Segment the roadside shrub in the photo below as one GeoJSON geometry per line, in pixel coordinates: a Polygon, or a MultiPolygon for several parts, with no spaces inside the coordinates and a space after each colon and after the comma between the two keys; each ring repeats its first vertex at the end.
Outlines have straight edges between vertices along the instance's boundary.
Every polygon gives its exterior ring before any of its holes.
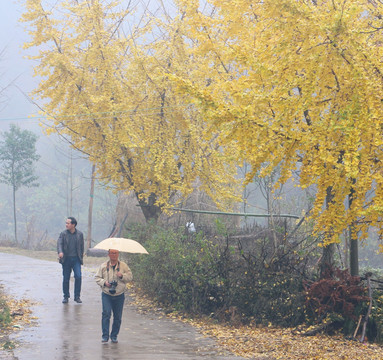
{"type": "MultiPolygon", "coordinates": [[[[352,277],[346,270],[330,269],[322,280],[309,280],[315,277],[315,265],[318,259],[318,253],[315,246],[316,240],[309,237],[294,241],[290,239],[277,248],[270,246],[271,242],[267,236],[252,237],[246,234],[231,234],[220,221],[216,221],[216,229],[208,235],[200,233],[189,234],[183,229],[165,229],[154,224],[138,225],[130,225],[129,233],[125,236],[135,238],[147,248],[149,255],[133,255],[129,260],[138,286],[153,299],[170,310],[176,310],[194,314],[204,314],[221,321],[237,324],[257,323],[266,325],[270,324],[289,327],[305,323],[318,325],[312,331],[330,331],[340,329],[346,334],[354,334],[360,316],[365,316],[369,303],[366,286],[361,277],[352,277]]],[[[383,292],[376,288],[373,292],[373,301],[371,314],[368,321],[366,339],[383,344],[383,292]]],[[[374,278],[378,277],[379,272],[375,272],[374,278]]],[[[257,230],[257,234],[266,234],[257,230]]]]}
{"type": "Polygon", "coordinates": [[[10,310],[5,299],[0,295],[0,329],[4,328],[10,324],[11,323],[11,319],[10,310]]]}
{"type": "Polygon", "coordinates": [[[367,329],[367,336],[369,340],[383,345],[383,290],[375,290],[373,294],[373,301],[371,314],[367,329]]]}
{"type": "Polygon", "coordinates": [[[299,324],[304,320],[303,305],[304,298],[302,294],[302,281],[301,277],[295,274],[269,271],[265,268],[265,272],[259,273],[254,279],[244,279],[242,286],[236,294],[237,302],[241,306],[241,310],[246,317],[253,319],[258,323],[266,324],[271,323],[275,325],[286,326],[294,326],[299,324]]]}
{"type": "Polygon", "coordinates": [[[187,241],[183,233],[158,229],[157,233],[152,233],[152,237],[145,242],[145,246],[149,253],[148,255],[133,258],[130,263],[134,272],[136,281],[145,292],[163,305],[170,306],[178,310],[194,312],[209,312],[222,301],[218,290],[221,280],[214,269],[212,259],[216,257],[216,247],[210,242],[203,240],[200,235],[196,235],[193,241],[187,241]]]}
{"type": "Polygon", "coordinates": [[[182,230],[166,230],[155,226],[149,229],[138,229],[137,233],[127,235],[141,240],[150,255],[132,256],[129,262],[134,273],[136,282],[145,293],[166,307],[191,313],[205,314],[223,321],[229,321],[233,323],[248,323],[252,321],[267,324],[271,322],[276,325],[291,326],[298,324],[304,319],[303,310],[302,280],[304,271],[298,271],[285,266],[293,264],[297,270],[300,262],[285,256],[283,261],[275,261],[270,265],[264,263],[264,251],[255,250],[250,254],[245,255],[239,248],[230,244],[228,238],[220,235],[207,239],[200,232],[190,237],[182,230]]]}
{"type": "Polygon", "coordinates": [[[359,316],[362,314],[368,300],[367,291],[360,277],[356,276],[351,276],[348,270],[341,270],[337,268],[333,269],[329,269],[323,278],[315,282],[304,282],[305,294],[305,307],[306,321],[318,324],[325,321],[334,325],[332,327],[342,328],[347,335],[355,326],[359,316]]]}
{"type": "MultiPolygon", "coordinates": [[[[364,279],[366,279],[367,275],[370,275],[371,280],[372,294],[372,302],[371,313],[367,325],[367,332],[366,334],[369,341],[375,342],[379,344],[383,344],[383,286],[382,288],[383,280],[383,269],[380,268],[364,267],[360,271],[361,273],[366,274],[364,279]]],[[[363,314],[367,313],[368,301],[363,310],[363,314]]]]}

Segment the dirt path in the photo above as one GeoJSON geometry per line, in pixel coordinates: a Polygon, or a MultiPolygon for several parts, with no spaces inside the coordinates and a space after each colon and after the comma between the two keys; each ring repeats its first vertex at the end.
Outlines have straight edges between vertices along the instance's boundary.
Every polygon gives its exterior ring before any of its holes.
{"type": "MultiPolygon", "coordinates": [[[[221,351],[213,339],[202,337],[192,326],[153,314],[139,314],[128,300],[125,305],[121,330],[118,344],[101,344],[101,298],[100,291],[94,280],[94,269],[83,267],[83,287],[82,296],[83,304],[77,304],[71,298],[69,304],[62,304],[61,281],[61,265],[55,262],[40,260],[22,256],[0,253],[0,280],[11,295],[19,299],[26,298],[33,302],[32,310],[37,319],[35,324],[11,335],[11,339],[20,345],[13,351],[13,358],[20,360],[54,359],[61,360],[113,360],[122,359],[139,360],[206,359],[237,360],[242,359],[225,351],[221,351]]],[[[2,351],[0,359],[9,359],[11,353],[2,351]]],[[[73,281],[70,289],[73,293],[73,281]]]]}

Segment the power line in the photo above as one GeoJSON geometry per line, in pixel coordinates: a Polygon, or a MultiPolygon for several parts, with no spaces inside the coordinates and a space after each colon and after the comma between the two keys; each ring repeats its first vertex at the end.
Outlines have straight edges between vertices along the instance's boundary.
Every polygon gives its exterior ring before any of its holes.
{"type": "Polygon", "coordinates": [[[116,116],[126,114],[151,115],[160,114],[159,110],[160,111],[168,109],[185,108],[191,104],[180,104],[178,105],[173,105],[158,107],[147,108],[139,109],[134,109],[117,111],[99,112],[95,112],[79,114],[57,115],[53,116],[41,115],[35,115],[23,117],[4,118],[0,118],[0,121],[40,121],[41,119],[48,120],[50,117],[50,120],[57,119],[77,119],[82,118],[81,120],[88,120],[83,117],[109,116],[116,116]]]}
{"type": "Polygon", "coordinates": [[[24,117],[16,117],[12,118],[0,118],[0,121],[21,121],[21,120],[25,121],[29,121],[36,120],[36,118],[24,117]]]}

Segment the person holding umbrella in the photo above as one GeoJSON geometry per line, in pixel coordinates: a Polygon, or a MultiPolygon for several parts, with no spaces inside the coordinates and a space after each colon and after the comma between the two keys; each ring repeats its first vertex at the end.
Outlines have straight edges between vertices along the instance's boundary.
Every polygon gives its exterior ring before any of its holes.
{"type": "Polygon", "coordinates": [[[113,311],[113,318],[112,329],[110,333],[110,338],[113,343],[118,343],[117,337],[120,329],[124,304],[126,287],[126,283],[133,280],[133,278],[131,270],[125,262],[119,261],[119,250],[113,249],[109,249],[108,252],[109,260],[101,264],[95,277],[96,283],[101,287],[102,293],[102,342],[107,343],[109,339],[110,320],[113,311]]]}

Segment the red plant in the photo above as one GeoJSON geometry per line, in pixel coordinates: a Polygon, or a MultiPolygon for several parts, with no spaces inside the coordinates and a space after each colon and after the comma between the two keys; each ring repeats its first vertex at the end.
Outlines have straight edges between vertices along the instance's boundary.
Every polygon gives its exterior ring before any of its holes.
{"type": "Polygon", "coordinates": [[[349,318],[353,320],[358,319],[355,310],[356,306],[362,302],[368,300],[366,294],[366,290],[359,276],[351,276],[347,270],[341,270],[337,268],[335,269],[330,269],[321,280],[314,282],[305,281],[303,285],[305,292],[305,305],[308,315],[318,322],[319,322],[329,314],[338,314],[345,318],[349,318]]]}

